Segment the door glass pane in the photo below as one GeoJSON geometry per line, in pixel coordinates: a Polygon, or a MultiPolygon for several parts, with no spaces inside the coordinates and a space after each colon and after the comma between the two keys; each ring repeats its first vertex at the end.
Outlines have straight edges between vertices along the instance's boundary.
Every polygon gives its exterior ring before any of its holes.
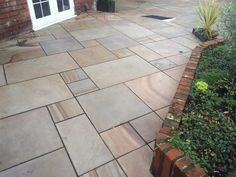
{"type": "Polygon", "coordinates": [[[46,16],[50,15],[51,13],[50,14],[49,2],[44,2],[43,4],[42,2],[43,15],[46,16]]]}
{"type": "Polygon", "coordinates": [[[35,15],[37,19],[42,17],[42,12],[40,4],[35,4],[34,7],[35,15]]]}
{"type": "Polygon", "coordinates": [[[64,4],[64,10],[66,10],[70,9],[70,7],[69,0],[63,0],[64,4]]]}
{"type": "Polygon", "coordinates": [[[69,0],[57,0],[58,8],[58,10],[59,12],[64,11],[70,9],[70,7],[69,0]]]}
{"type": "Polygon", "coordinates": [[[36,19],[41,18],[46,16],[51,15],[49,3],[49,0],[32,0],[33,2],[33,3],[35,14],[36,19]]]}
{"type": "Polygon", "coordinates": [[[58,10],[59,12],[63,11],[63,1],[61,0],[57,0],[58,10]]]}

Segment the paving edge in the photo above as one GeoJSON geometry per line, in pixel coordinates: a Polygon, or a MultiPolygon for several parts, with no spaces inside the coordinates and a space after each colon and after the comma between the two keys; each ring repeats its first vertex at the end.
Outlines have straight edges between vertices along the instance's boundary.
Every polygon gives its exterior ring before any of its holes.
{"type": "Polygon", "coordinates": [[[150,170],[154,177],[205,177],[207,176],[204,170],[201,168],[194,166],[191,159],[185,156],[183,152],[178,149],[173,147],[168,141],[170,135],[175,133],[174,128],[178,128],[180,123],[180,116],[184,109],[188,99],[192,83],[195,75],[195,71],[200,60],[202,51],[207,48],[215,46],[224,43],[224,39],[217,39],[208,41],[200,45],[193,49],[188,63],[187,64],[180,81],[174,97],[171,104],[167,115],[165,119],[162,127],[156,135],[155,143],[154,152],[153,158],[150,170]]]}

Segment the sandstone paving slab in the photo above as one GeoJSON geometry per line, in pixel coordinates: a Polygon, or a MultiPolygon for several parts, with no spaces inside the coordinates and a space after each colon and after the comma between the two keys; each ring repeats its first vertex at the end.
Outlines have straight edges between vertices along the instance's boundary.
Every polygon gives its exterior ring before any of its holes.
{"type": "Polygon", "coordinates": [[[112,161],[104,165],[81,176],[82,177],[126,177],[126,176],[116,161],[112,161]]]}
{"type": "Polygon", "coordinates": [[[112,51],[117,57],[122,58],[129,56],[134,55],[134,53],[128,49],[126,48],[122,48],[124,49],[120,49],[112,51]]]}
{"type": "Polygon", "coordinates": [[[169,40],[164,40],[152,43],[145,44],[145,46],[151,49],[164,57],[166,57],[179,54],[182,53],[190,51],[190,49],[179,44],[168,39],[169,40]]]}
{"type": "Polygon", "coordinates": [[[151,31],[153,31],[165,37],[170,38],[181,36],[191,33],[183,28],[174,26],[170,26],[172,27],[167,27],[154,29],[151,31]]]}
{"type": "Polygon", "coordinates": [[[85,41],[81,41],[81,44],[85,47],[91,47],[95,46],[100,45],[96,40],[89,40],[85,41]]]}
{"type": "Polygon", "coordinates": [[[84,68],[84,70],[93,81],[98,85],[98,87],[102,88],[110,86],[133,79],[147,75],[159,71],[158,69],[146,62],[146,61],[135,55],[131,56],[117,60],[87,67],[84,68]]]}
{"type": "Polygon", "coordinates": [[[137,95],[153,110],[157,110],[158,109],[166,106],[170,104],[177,88],[178,84],[175,80],[163,73],[159,72],[160,73],[153,74],[149,76],[143,77],[132,81],[126,82],[126,85],[137,95]]]}
{"type": "Polygon", "coordinates": [[[108,50],[105,48],[101,46],[93,46],[95,47],[91,47],[74,51],[70,52],[70,54],[78,63],[81,67],[85,67],[87,66],[96,64],[108,61],[111,61],[117,58],[117,57],[108,50]]]}
{"type": "Polygon", "coordinates": [[[136,130],[143,138],[147,143],[148,143],[154,140],[157,132],[159,131],[162,126],[163,121],[161,119],[158,115],[153,112],[153,113],[148,114],[132,121],[130,122],[131,124],[136,130]]]}
{"type": "Polygon", "coordinates": [[[57,122],[65,120],[69,118],[74,117],[78,115],[83,113],[83,111],[82,109],[78,103],[76,99],[72,98],[73,99],[70,99],[56,103],[49,105],[48,107],[54,121],[55,122],[57,122]]]}
{"type": "Polygon", "coordinates": [[[162,108],[157,110],[156,113],[164,120],[165,119],[167,115],[169,110],[169,106],[162,108]]]}
{"type": "Polygon", "coordinates": [[[140,46],[137,46],[129,48],[132,51],[143,58],[148,61],[150,61],[162,58],[162,56],[153,51],[146,47],[142,45],[138,45],[140,46]]]}
{"type": "Polygon", "coordinates": [[[64,143],[72,160],[78,174],[81,175],[103,164],[112,160],[113,158],[111,154],[94,128],[88,119],[84,114],[80,116],[63,122],[57,124],[58,129],[64,143]]]}
{"type": "Polygon", "coordinates": [[[76,175],[71,164],[67,155],[64,149],[60,149],[56,151],[30,161],[0,173],[0,177],[76,177],[76,175]]]}
{"type": "Polygon", "coordinates": [[[123,156],[117,160],[127,175],[129,177],[152,177],[152,175],[150,172],[150,165],[152,160],[153,154],[152,150],[146,145],[146,146],[127,154],[128,155],[123,156]]]}
{"type": "Polygon", "coordinates": [[[155,148],[155,141],[153,141],[148,144],[149,146],[152,150],[153,152],[155,148]]]}
{"type": "Polygon", "coordinates": [[[29,110],[46,105],[61,101],[73,97],[69,90],[66,86],[63,81],[59,75],[53,75],[46,77],[32,80],[0,87],[0,118],[2,118],[15,114],[25,111],[29,110]]]}
{"type": "Polygon", "coordinates": [[[5,119],[0,120],[0,148],[1,146],[0,155],[1,159],[0,170],[2,170],[31,159],[54,150],[63,146],[58,135],[55,127],[49,113],[46,108],[41,108],[35,110],[9,117],[5,119]]]}
{"type": "Polygon", "coordinates": [[[101,133],[101,136],[107,145],[108,147],[116,158],[129,152],[140,147],[145,144],[144,142],[131,126],[128,124],[123,124],[123,125],[116,127],[105,132],[101,133]]]}
{"type": "Polygon", "coordinates": [[[164,72],[171,77],[177,81],[180,81],[181,78],[185,69],[186,65],[182,65],[180,66],[166,70],[164,72]]]}
{"type": "Polygon", "coordinates": [[[0,86],[6,85],[6,81],[4,72],[3,65],[0,65],[0,86]]]}
{"type": "Polygon", "coordinates": [[[126,87],[123,85],[118,85],[104,89],[91,93],[78,97],[77,98],[84,110],[87,114],[89,118],[95,126],[98,131],[101,132],[118,125],[150,112],[151,110],[134,94],[126,87]]]}
{"type": "Polygon", "coordinates": [[[66,38],[54,40],[40,42],[41,45],[44,50],[47,54],[48,55],[56,54],[79,49],[83,48],[76,40],[70,37],[69,37],[67,38],[66,38]]]}
{"type": "Polygon", "coordinates": [[[178,65],[182,65],[188,63],[189,59],[190,58],[185,56],[182,54],[178,54],[180,55],[176,55],[165,58],[168,59],[170,61],[171,61],[176,64],[178,65]]]}
{"type": "Polygon", "coordinates": [[[156,34],[151,31],[145,28],[134,23],[127,22],[123,22],[118,24],[112,25],[112,26],[119,31],[130,37],[134,39],[137,38],[145,37],[146,36],[152,35],[156,34]]]}
{"type": "Polygon", "coordinates": [[[182,45],[191,49],[194,49],[198,44],[198,43],[194,41],[184,37],[178,37],[170,39],[182,45]]]}
{"type": "Polygon", "coordinates": [[[68,84],[68,86],[71,90],[75,97],[76,96],[77,96],[87,93],[97,90],[98,90],[97,86],[89,79],[85,79],[85,80],[78,81],[68,84]]]}
{"type": "Polygon", "coordinates": [[[0,49],[0,64],[4,64],[7,63],[20,61],[29,59],[33,58],[37,58],[40,57],[45,56],[45,53],[41,47],[38,44],[36,45],[37,44],[30,46],[17,46],[15,45],[0,49]]]}
{"type": "Polygon", "coordinates": [[[177,66],[174,62],[167,60],[169,59],[164,58],[162,59],[156,60],[149,62],[156,67],[161,70],[164,70],[172,68],[177,66]]]}
{"type": "Polygon", "coordinates": [[[81,69],[75,69],[73,70],[67,71],[60,73],[61,76],[65,82],[66,83],[68,84],[69,83],[85,79],[89,78],[88,77],[85,72],[81,69]]]}
{"type": "Polygon", "coordinates": [[[110,36],[105,38],[98,39],[99,43],[100,43],[108,49],[111,50],[116,50],[124,48],[138,45],[139,44],[135,41],[123,35],[112,35],[114,36],[110,36]]]}
{"type": "Polygon", "coordinates": [[[69,70],[78,68],[79,67],[75,61],[66,53],[61,53],[63,54],[59,54],[33,59],[25,61],[18,62],[7,64],[4,66],[8,83],[13,83],[31,79],[49,75],[58,73],[69,70]]]}
{"type": "Polygon", "coordinates": [[[115,35],[120,33],[111,27],[107,26],[102,26],[104,27],[98,27],[84,30],[74,31],[70,33],[79,41],[85,41],[94,39],[103,38],[105,37],[115,35]]]}

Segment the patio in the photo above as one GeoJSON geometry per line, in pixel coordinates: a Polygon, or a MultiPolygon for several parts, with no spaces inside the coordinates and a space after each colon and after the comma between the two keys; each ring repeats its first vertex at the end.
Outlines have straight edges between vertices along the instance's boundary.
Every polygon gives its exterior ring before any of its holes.
{"type": "Polygon", "coordinates": [[[119,13],[99,13],[91,12],[35,32],[25,34],[16,39],[0,43],[0,173],[0,177],[132,177],[151,177],[149,170],[152,158],[152,149],[154,145],[155,134],[161,126],[175,92],[191,51],[199,43],[190,33],[196,23],[195,9],[197,1],[162,1],[155,2],[130,2],[124,6],[123,2],[117,3],[119,13]],[[170,22],[144,17],[146,15],[159,15],[177,18],[170,22]]]}

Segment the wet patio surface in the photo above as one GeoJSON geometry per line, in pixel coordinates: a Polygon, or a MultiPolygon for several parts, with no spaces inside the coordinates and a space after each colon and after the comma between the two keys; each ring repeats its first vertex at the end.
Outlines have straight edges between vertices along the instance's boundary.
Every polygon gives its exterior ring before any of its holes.
{"type": "Polygon", "coordinates": [[[160,128],[175,92],[191,51],[199,43],[191,34],[192,28],[197,24],[195,9],[197,1],[176,0],[172,1],[165,0],[153,2],[128,2],[125,7],[121,0],[117,3],[118,13],[100,13],[90,12],[35,32],[29,33],[8,41],[0,42],[0,177],[151,177],[149,169],[152,158],[155,134],[160,128]],[[143,17],[147,15],[158,15],[176,17],[173,21],[169,22],[143,17]]]}

